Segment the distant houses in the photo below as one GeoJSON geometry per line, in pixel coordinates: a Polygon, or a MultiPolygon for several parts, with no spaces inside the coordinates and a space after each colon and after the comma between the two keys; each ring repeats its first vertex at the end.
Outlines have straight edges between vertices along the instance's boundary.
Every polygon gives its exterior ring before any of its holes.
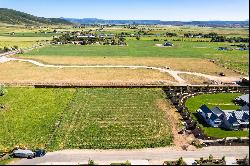
{"type": "Polygon", "coordinates": [[[222,110],[218,107],[212,108],[214,109],[209,109],[206,105],[202,105],[197,111],[197,112],[200,116],[206,123],[212,127],[223,128],[229,130],[233,130],[248,129],[249,127],[249,94],[245,95],[243,95],[235,99],[242,106],[241,109],[237,110],[222,110]]]}
{"type": "Polygon", "coordinates": [[[166,47],[170,47],[174,46],[173,43],[169,42],[167,42],[162,45],[166,47]]]}

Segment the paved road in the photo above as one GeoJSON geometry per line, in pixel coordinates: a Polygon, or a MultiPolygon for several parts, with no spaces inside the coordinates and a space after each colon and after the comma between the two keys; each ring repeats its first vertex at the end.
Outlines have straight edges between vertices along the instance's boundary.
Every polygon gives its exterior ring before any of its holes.
{"type": "Polygon", "coordinates": [[[44,157],[40,158],[36,158],[31,160],[27,159],[23,159],[16,162],[15,165],[33,165],[53,163],[68,163],[66,162],[75,163],[83,163],[91,159],[95,161],[99,161],[99,163],[105,161],[116,161],[139,160],[149,160],[150,163],[158,164],[162,164],[164,160],[171,159],[177,159],[180,157],[189,158],[193,158],[208,157],[210,153],[216,158],[225,156],[229,157],[244,158],[247,154],[249,157],[249,150],[248,146],[241,146],[235,147],[231,146],[222,146],[218,147],[212,146],[208,147],[194,151],[188,151],[176,150],[168,148],[149,149],[137,150],[67,150],[50,153],[47,153],[44,157]]]}

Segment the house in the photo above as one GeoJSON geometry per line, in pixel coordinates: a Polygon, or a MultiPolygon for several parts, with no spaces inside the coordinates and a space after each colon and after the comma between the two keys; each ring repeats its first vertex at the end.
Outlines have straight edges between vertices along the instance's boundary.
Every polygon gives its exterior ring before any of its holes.
{"type": "Polygon", "coordinates": [[[245,106],[243,105],[248,105],[249,107],[249,94],[244,95],[240,96],[239,97],[235,99],[239,104],[245,106]]]}
{"type": "Polygon", "coordinates": [[[249,107],[246,105],[242,107],[238,110],[222,110],[218,107],[212,108],[214,109],[209,109],[206,105],[202,105],[197,111],[197,112],[205,122],[209,125],[213,127],[222,128],[230,130],[236,130],[249,128],[249,107]]]}
{"type": "Polygon", "coordinates": [[[167,42],[162,45],[164,46],[170,47],[174,46],[173,43],[169,42],[167,42]]]}
{"type": "Polygon", "coordinates": [[[232,130],[236,130],[244,128],[248,128],[249,126],[249,110],[247,111],[237,110],[239,111],[225,111],[225,114],[223,122],[224,122],[222,127],[228,129],[232,130]]]}
{"type": "Polygon", "coordinates": [[[207,124],[213,127],[220,127],[222,123],[222,119],[223,111],[222,111],[217,107],[213,108],[215,109],[210,110],[206,105],[202,105],[197,111],[199,115],[204,119],[207,124]]]}
{"type": "Polygon", "coordinates": [[[226,50],[230,50],[226,47],[219,47],[218,50],[222,51],[226,50]]]}

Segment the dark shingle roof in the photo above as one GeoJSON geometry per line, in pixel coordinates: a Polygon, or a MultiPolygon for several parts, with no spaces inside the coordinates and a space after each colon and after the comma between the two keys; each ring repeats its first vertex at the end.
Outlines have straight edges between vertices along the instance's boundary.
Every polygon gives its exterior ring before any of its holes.
{"type": "Polygon", "coordinates": [[[240,96],[236,99],[240,100],[245,101],[243,102],[249,103],[249,94],[244,95],[240,96]]]}

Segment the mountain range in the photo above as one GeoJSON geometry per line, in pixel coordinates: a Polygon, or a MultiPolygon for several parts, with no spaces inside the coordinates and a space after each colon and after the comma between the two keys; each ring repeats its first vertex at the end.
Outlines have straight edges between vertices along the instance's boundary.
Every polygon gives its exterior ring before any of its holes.
{"type": "Polygon", "coordinates": [[[11,9],[4,8],[0,8],[0,23],[12,24],[19,25],[70,25],[93,24],[97,24],[110,25],[108,24],[123,25],[133,24],[137,25],[141,24],[148,25],[167,25],[180,26],[191,25],[198,26],[219,27],[248,27],[249,25],[249,21],[191,21],[187,22],[181,21],[172,21],[150,20],[107,20],[95,18],[85,18],[81,19],[73,18],[48,18],[33,16],[33,15],[18,11],[11,9]]]}
{"type": "Polygon", "coordinates": [[[152,20],[108,20],[93,18],[85,18],[81,19],[71,18],[63,18],[66,20],[76,24],[117,24],[121,25],[128,24],[136,24],[141,25],[139,24],[152,25],[169,25],[180,26],[191,25],[200,26],[219,27],[233,27],[237,26],[244,27],[248,27],[249,25],[249,21],[188,21],[190,22],[182,21],[170,21],[152,20]]]}

